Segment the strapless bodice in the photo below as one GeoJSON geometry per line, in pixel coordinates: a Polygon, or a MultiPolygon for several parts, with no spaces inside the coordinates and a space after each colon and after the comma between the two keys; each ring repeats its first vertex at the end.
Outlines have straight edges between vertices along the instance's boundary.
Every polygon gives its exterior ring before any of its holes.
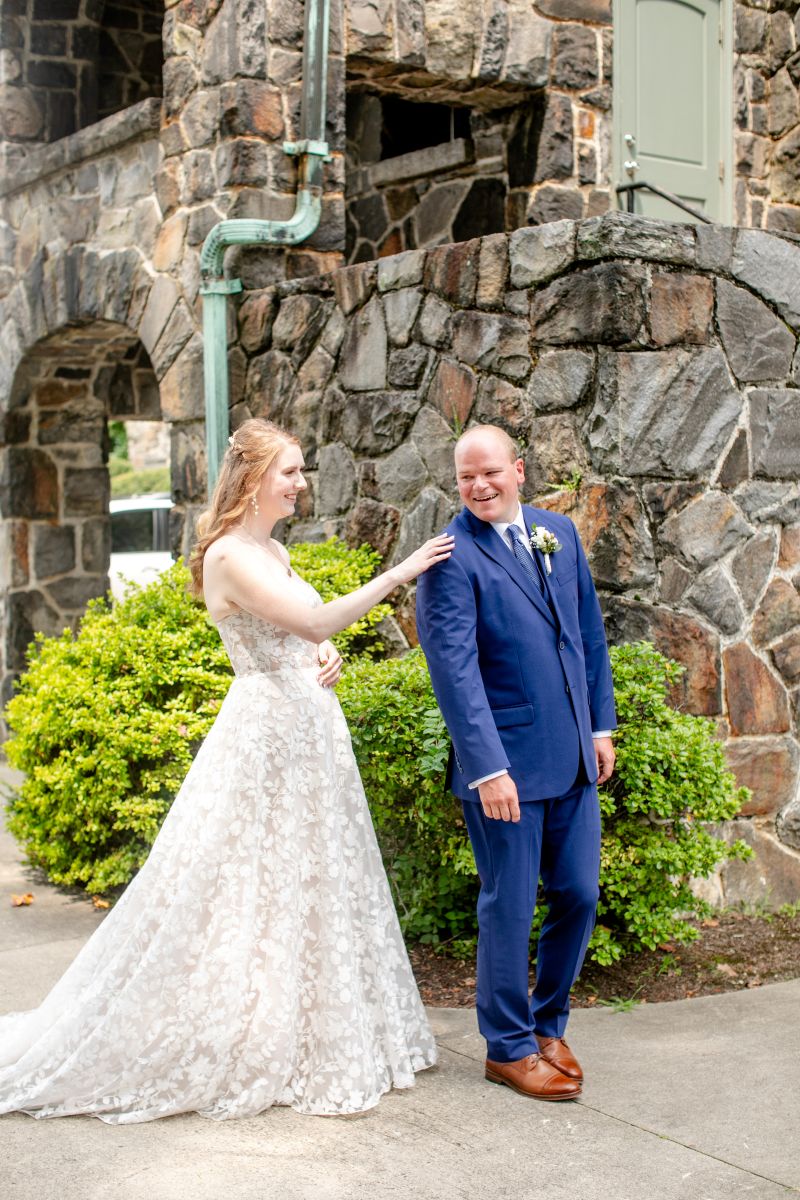
{"type": "MultiPolygon", "coordinates": [[[[237,677],[248,675],[278,672],[285,673],[304,668],[317,667],[315,645],[244,610],[239,610],[216,622],[219,632],[237,677]]],[[[293,583],[302,594],[302,601],[315,607],[322,601],[312,586],[295,577],[293,583]]]]}

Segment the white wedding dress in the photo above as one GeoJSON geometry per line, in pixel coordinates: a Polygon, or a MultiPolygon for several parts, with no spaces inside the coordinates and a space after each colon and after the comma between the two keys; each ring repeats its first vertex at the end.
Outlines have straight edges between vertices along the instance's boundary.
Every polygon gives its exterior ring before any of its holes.
{"type": "MultiPolygon", "coordinates": [[[[369,1109],[391,1088],[412,1086],[414,1073],[435,1063],[436,1051],[405,950],[344,718],[334,693],[318,685],[313,645],[239,611],[218,624],[237,677],[176,798],[144,866],[38,1010],[0,1017],[0,1112],[22,1111],[41,1118],[86,1113],[113,1123],[138,1122],[192,1110],[215,1120],[252,1115],[279,1103],[310,1114],[347,1114],[369,1109]]],[[[320,601],[310,586],[293,575],[289,584],[305,603],[320,601]]]]}

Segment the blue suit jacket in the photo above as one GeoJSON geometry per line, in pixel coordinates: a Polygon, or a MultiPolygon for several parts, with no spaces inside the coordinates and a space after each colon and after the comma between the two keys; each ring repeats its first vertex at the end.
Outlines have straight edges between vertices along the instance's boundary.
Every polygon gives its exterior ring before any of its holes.
{"type": "Polygon", "coordinates": [[[452,556],[420,577],[417,593],[417,621],[420,641],[426,656],[436,696],[454,745],[447,781],[459,798],[479,800],[477,789],[469,790],[468,783],[507,768],[517,786],[521,802],[560,796],[574,785],[581,757],[588,781],[598,778],[591,731],[616,728],[612,680],[601,613],[586,558],[573,522],[566,516],[522,505],[526,525],[543,524],[555,534],[563,548],[551,556],[552,573],[546,577],[543,555],[535,552],[547,585],[546,597],[527,576],[510,549],[490,525],[464,509],[447,528],[456,538],[452,556]]]}

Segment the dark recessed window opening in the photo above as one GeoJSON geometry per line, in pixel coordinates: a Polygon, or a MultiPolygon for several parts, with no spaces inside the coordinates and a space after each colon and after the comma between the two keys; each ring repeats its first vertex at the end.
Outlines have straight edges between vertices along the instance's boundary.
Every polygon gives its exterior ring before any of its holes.
{"type": "Polygon", "coordinates": [[[461,138],[470,138],[469,109],[442,105],[415,103],[393,97],[382,97],[381,160],[389,159],[461,138]]]}

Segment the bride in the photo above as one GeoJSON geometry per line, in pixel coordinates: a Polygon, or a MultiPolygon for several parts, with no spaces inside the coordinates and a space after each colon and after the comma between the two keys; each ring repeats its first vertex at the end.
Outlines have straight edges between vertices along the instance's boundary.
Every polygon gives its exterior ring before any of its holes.
{"type": "Polygon", "coordinates": [[[412,1086],[414,1073],[435,1063],[435,1047],[405,951],[343,715],[332,690],[342,662],[328,638],[361,616],[398,586],[449,556],[453,539],[439,536],[364,586],[327,604],[292,570],[287,552],[271,535],[275,522],[293,514],[298,495],[306,486],[298,440],[263,419],[247,420],[232,438],[189,566],[230,656],[236,678],[139,874],[38,1009],[0,1018],[0,1111],[48,1117],[85,1113],[113,1123],[138,1122],[192,1110],[215,1120],[256,1114],[276,1103],[314,1114],[346,1114],[370,1109],[389,1088],[412,1086]]]}

